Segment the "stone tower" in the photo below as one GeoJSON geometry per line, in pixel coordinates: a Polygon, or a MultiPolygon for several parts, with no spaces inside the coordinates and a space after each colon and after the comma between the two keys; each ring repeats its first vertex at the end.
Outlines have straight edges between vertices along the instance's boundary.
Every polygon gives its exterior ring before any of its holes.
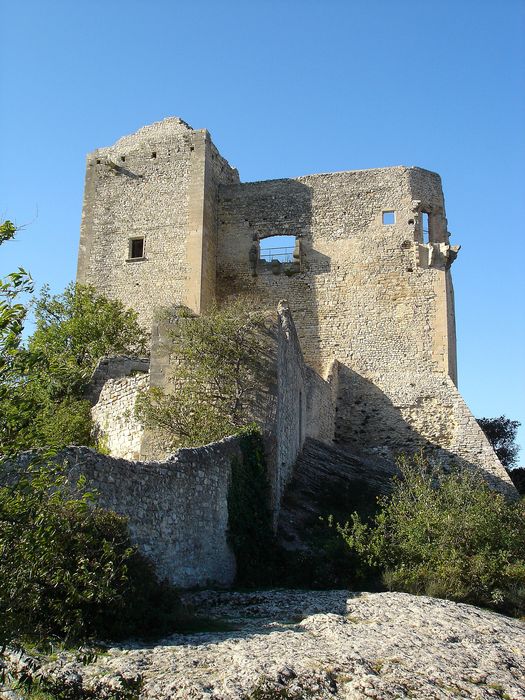
{"type": "Polygon", "coordinates": [[[237,293],[251,296],[273,306],[287,298],[305,361],[325,379],[337,367],[334,441],[392,456],[397,452],[431,448],[445,461],[451,459],[482,468],[495,485],[508,487],[509,479],[457,390],[456,349],[453,291],[450,270],[459,248],[450,245],[440,176],[424,169],[407,166],[312,175],[289,179],[240,184],[238,174],[219,154],[206,130],[193,130],[181,119],[171,118],[142,129],[88,156],[77,279],[137,310],[143,323],[150,327],[156,308],[185,305],[199,313],[237,293]],[[265,238],[280,235],[294,236],[293,255],[282,262],[265,260],[260,251],[265,238]]]}
{"type": "Polygon", "coordinates": [[[170,118],[142,129],[135,134],[122,138],[112,147],[99,149],[88,156],[77,275],[77,282],[93,285],[110,298],[120,299],[124,304],[137,310],[144,325],[150,328],[155,308],[185,305],[200,313],[215,299],[218,184],[239,183],[238,175],[219,154],[206,130],[195,131],[179,118],[170,118]]]}

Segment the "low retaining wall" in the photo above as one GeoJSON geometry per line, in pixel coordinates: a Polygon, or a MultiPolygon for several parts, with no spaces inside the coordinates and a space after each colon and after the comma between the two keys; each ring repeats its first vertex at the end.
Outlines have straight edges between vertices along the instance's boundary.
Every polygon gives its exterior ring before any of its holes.
{"type": "MultiPolygon", "coordinates": [[[[235,557],[227,541],[228,525],[228,493],[231,476],[231,462],[234,457],[242,462],[243,458],[238,439],[233,437],[195,449],[182,449],[163,462],[134,462],[103,455],[85,447],[68,447],[57,456],[57,460],[68,463],[70,482],[76,484],[79,476],[84,474],[89,489],[96,489],[99,495],[97,504],[127,517],[132,540],[153,562],[158,576],[179,587],[232,584],[235,576],[235,557]]],[[[19,467],[6,471],[11,482],[32,457],[33,453],[24,453],[19,460],[19,467]]]]}

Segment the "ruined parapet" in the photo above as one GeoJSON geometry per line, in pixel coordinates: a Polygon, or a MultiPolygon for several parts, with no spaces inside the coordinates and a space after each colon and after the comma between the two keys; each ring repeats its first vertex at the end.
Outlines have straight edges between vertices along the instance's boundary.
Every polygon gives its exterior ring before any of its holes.
{"type": "Polygon", "coordinates": [[[150,383],[149,373],[141,373],[137,375],[127,376],[116,379],[108,379],[100,392],[98,400],[91,410],[94,429],[99,445],[112,456],[130,460],[139,460],[141,456],[141,448],[145,429],[135,416],[135,404],[140,392],[146,390],[150,383]]]}

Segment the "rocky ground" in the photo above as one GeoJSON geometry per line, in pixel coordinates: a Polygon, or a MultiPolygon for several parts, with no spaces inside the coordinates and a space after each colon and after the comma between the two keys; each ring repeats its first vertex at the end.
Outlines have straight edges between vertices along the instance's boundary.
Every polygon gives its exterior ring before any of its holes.
{"type": "Polygon", "coordinates": [[[199,592],[187,596],[201,613],[225,621],[231,630],[173,636],[151,647],[129,644],[113,648],[86,665],[63,654],[40,671],[66,685],[81,687],[95,698],[125,697],[146,700],[298,700],[302,698],[359,700],[363,698],[391,699],[398,698],[437,699],[460,698],[525,700],[525,623],[467,605],[398,593],[352,594],[345,591],[270,591],[247,593],[223,592],[199,592]]]}

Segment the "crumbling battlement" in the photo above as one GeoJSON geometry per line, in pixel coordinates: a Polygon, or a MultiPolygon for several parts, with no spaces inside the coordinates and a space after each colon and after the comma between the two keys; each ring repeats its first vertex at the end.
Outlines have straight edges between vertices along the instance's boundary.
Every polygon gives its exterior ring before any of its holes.
{"type": "MultiPolygon", "coordinates": [[[[231,437],[209,445],[193,449],[182,449],[167,459],[160,461],[134,461],[107,456],[85,447],[67,447],[56,456],[57,463],[66,465],[69,482],[74,489],[81,475],[85,477],[87,488],[97,490],[97,504],[127,518],[132,541],[154,563],[159,579],[166,579],[177,586],[186,587],[210,584],[229,585],[235,577],[235,558],[228,541],[228,492],[231,481],[231,463],[234,458],[242,463],[243,455],[237,438],[231,437]]],[[[11,483],[19,478],[34,457],[34,453],[27,452],[20,455],[15,466],[5,465],[2,483],[11,483]]]]}

